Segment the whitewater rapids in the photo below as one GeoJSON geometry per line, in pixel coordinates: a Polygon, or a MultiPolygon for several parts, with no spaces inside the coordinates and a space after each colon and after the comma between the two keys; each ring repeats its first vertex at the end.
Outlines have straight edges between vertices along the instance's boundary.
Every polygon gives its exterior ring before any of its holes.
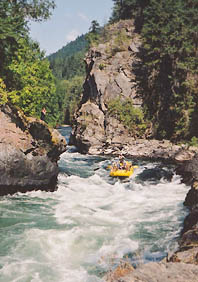
{"type": "Polygon", "coordinates": [[[0,282],[7,282],[101,282],[105,272],[115,267],[122,260],[126,260],[136,265],[150,261],[157,261],[166,256],[167,252],[174,251],[177,247],[177,239],[182,226],[183,220],[187,212],[183,205],[184,199],[189,187],[181,183],[180,177],[174,175],[172,166],[165,166],[159,163],[137,162],[138,166],[133,176],[128,180],[111,179],[109,172],[106,168],[112,159],[108,158],[83,155],[75,152],[74,148],[70,148],[66,153],[62,154],[59,164],[60,170],[58,181],[58,189],[54,192],[44,192],[40,191],[23,194],[17,194],[0,198],[0,282]]]}

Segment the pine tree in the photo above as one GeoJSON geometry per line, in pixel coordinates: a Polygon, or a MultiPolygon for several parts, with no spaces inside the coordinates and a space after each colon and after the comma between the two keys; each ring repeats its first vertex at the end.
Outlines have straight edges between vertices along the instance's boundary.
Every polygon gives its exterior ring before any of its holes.
{"type": "Polygon", "coordinates": [[[98,31],[100,26],[98,22],[95,20],[94,19],[91,23],[91,25],[89,29],[90,32],[93,33],[97,33],[97,31],[98,31]]]}
{"type": "Polygon", "coordinates": [[[118,21],[121,19],[134,19],[135,21],[136,28],[138,32],[141,30],[144,20],[143,16],[143,12],[145,8],[149,5],[150,1],[151,0],[113,0],[114,3],[112,17],[111,15],[110,22],[110,23],[118,21]]]}

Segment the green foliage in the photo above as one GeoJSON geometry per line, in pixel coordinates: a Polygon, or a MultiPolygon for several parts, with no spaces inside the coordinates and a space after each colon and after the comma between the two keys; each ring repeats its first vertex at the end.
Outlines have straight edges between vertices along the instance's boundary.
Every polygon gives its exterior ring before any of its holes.
{"type": "Polygon", "coordinates": [[[78,105],[83,88],[83,83],[86,74],[85,71],[84,57],[88,47],[88,42],[86,36],[82,35],[74,41],[69,43],[64,47],[60,50],[54,54],[50,55],[48,58],[50,62],[50,66],[56,78],[56,97],[58,97],[59,111],[59,123],[63,123],[71,124],[73,121],[73,115],[78,105]]]}
{"type": "Polygon", "coordinates": [[[39,47],[36,43],[24,39],[20,39],[20,43],[21,47],[15,53],[15,59],[13,59],[8,69],[13,73],[13,81],[14,85],[13,89],[9,93],[9,98],[13,104],[17,105],[23,110],[26,115],[40,117],[40,113],[43,106],[47,107],[48,115],[48,121],[50,122],[55,121],[52,113],[51,118],[48,114],[54,112],[54,107],[56,107],[55,100],[55,88],[54,79],[52,74],[49,68],[49,63],[47,59],[44,59],[44,55],[40,51],[39,47]]]}
{"type": "Polygon", "coordinates": [[[193,146],[198,147],[198,138],[194,136],[190,139],[192,140],[189,142],[189,146],[193,146]]]}
{"type": "Polygon", "coordinates": [[[128,37],[125,30],[121,30],[121,33],[120,31],[115,34],[114,42],[113,43],[111,53],[113,57],[117,52],[120,52],[128,49],[129,44],[131,40],[132,39],[128,37]]]}
{"type": "Polygon", "coordinates": [[[113,0],[114,4],[112,16],[111,15],[110,22],[120,21],[118,20],[123,19],[132,18],[132,14],[133,0],[132,1],[126,0],[128,1],[120,0],[113,0]]]}
{"type": "Polygon", "coordinates": [[[86,34],[86,38],[89,43],[89,46],[97,46],[99,43],[100,39],[100,35],[101,34],[97,33],[90,32],[86,34]]]}
{"type": "Polygon", "coordinates": [[[63,114],[62,119],[62,123],[63,121],[67,124],[71,124],[73,121],[73,117],[74,113],[77,108],[80,101],[81,96],[83,89],[83,85],[84,77],[82,76],[75,76],[69,80],[67,80],[57,81],[57,95],[61,97],[62,101],[62,109],[61,109],[63,114]]]}
{"type": "Polygon", "coordinates": [[[22,0],[11,0],[9,1],[5,0],[1,0],[0,3],[0,56],[1,60],[0,77],[2,77],[6,84],[8,88],[12,82],[12,74],[9,70],[8,67],[11,61],[15,55],[15,51],[20,47],[20,43],[19,39],[23,38],[28,36],[28,23],[27,19],[38,20],[46,19],[51,15],[51,11],[54,7],[54,1],[48,0],[28,0],[30,1],[22,0]]]}
{"type": "Polygon", "coordinates": [[[21,37],[25,36],[27,34],[27,30],[26,23],[21,15],[16,13],[11,5],[8,1],[0,1],[0,58],[1,60],[0,75],[3,79],[6,84],[9,83],[12,78],[12,75],[8,69],[8,66],[13,56],[14,51],[18,48],[18,39],[21,37]]]}
{"type": "Polygon", "coordinates": [[[99,66],[100,71],[101,70],[105,69],[105,64],[104,63],[100,63],[99,66]]]}
{"type": "Polygon", "coordinates": [[[145,8],[149,5],[151,1],[149,0],[113,0],[114,3],[112,15],[110,19],[110,23],[113,23],[118,21],[121,19],[131,19],[131,18],[135,19],[136,27],[137,31],[140,31],[144,22],[144,17],[143,12],[145,8]]]}
{"type": "Polygon", "coordinates": [[[66,57],[68,57],[74,55],[79,52],[85,49],[86,51],[88,47],[88,43],[86,39],[86,35],[80,35],[82,36],[78,36],[75,40],[70,42],[65,46],[61,48],[61,49],[54,53],[49,56],[48,57],[48,58],[51,64],[55,58],[58,58],[63,59],[66,57]]]}
{"type": "Polygon", "coordinates": [[[7,103],[8,99],[8,94],[6,90],[6,87],[2,79],[0,77],[0,105],[2,105],[6,103],[7,103]]]}
{"type": "Polygon", "coordinates": [[[95,20],[94,19],[91,23],[91,25],[89,29],[89,33],[86,34],[86,38],[89,44],[89,46],[93,46],[98,45],[100,38],[101,29],[99,23],[95,20]]]}
{"type": "Polygon", "coordinates": [[[51,0],[28,0],[30,1],[24,0],[8,0],[10,1],[5,0],[1,0],[1,4],[4,5],[6,2],[7,7],[11,9],[12,9],[14,15],[20,14],[24,19],[29,19],[37,21],[45,20],[49,18],[51,16],[51,12],[55,7],[55,1],[51,0]]]}
{"type": "Polygon", "coordinates": [[[114,117],[124,124],[124,126],[128,128],[131,133],[139,137],[143,136],[147,127],[147,125],[144,119],[144,115],[141,109],[139,108],[135,108],[131,99],[123,100],[123,101],[119,98],[115,98],[117,99],[111,100],[108,104],[108,111],[109,115],[114,117]]]}
{"type": "Polygon", "coordinates": [[[49,62],[44,58],[44,54],[40,50],[38,44],[30,40],[29,37],[28,20],[32,20],[39,21],[47,19],[51,15],[51,11],[55,6],[54,1],[50,0],[9,0],[11,1],[1,0],[0,3],[0,56],[1,60],[0,77],[0,103],[3,104],[7,102],[7,100],[18,106],[28,115],[40,117],[40,111],[44,105],[47,109],[47,121],[52,124],[55,124],[59,115],[58,102],[59,102],[55,94],[54,78],[49,67],[49,62]]]}
{"type": "Polygon", "coordinates": [[[93,33],[97,33],[100,27],[99,23],[95,20],[94,19],[91,23],[91,25],[89,29],[90,32],[93,33]]]}

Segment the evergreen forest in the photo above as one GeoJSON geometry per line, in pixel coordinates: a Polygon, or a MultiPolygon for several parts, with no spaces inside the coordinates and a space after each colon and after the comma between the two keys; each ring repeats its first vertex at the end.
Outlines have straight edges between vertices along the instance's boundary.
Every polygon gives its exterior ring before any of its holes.
{"type": "Polygon", "coordinates": [[[89,43],[85,35],[81,35],[75,40],[69,43],[61,49],[48,57],[50,64],[50,68],[55,78],[56,92],[56,96],[59,97],[60,104],[60,108],[61,116],[59,116],[58,122],[61,123],[71,124],[75,110],[77,109],[78,104],[80,100],[83,89],[83,83],[85,79],[85,67],[84,62],[85,54],[88,49],[89,43]]]}

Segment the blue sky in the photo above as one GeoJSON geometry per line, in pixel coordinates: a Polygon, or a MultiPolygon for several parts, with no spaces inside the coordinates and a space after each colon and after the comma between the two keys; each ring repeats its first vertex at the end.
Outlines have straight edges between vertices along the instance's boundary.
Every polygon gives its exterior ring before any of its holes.
{"type": "Polygon", "coordinates": [[[40,43],[41,50],[45,50],[47,55],[55,52],[64,46],[69,42],[74,40],[78,35],[85,34],[89,29],[92,20],[97,20],[100,25],[104,25],[108,20],[111,14],[113,5],[113,0],[55,0],[57,6],[53,12],[52,17],[48,20],[44,22],[38,23],[31,23],[30,28],[30,34],[32,38],[40,43]]]}

